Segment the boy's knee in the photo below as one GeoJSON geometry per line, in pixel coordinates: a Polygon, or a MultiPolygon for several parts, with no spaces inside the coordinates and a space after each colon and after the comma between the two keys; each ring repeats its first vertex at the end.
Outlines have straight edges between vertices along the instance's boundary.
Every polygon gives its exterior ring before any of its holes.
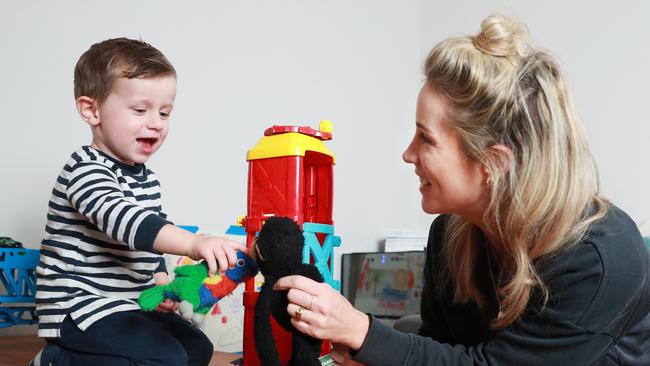
{"type": "Polygon", "coordinates": [[[196,360],[200,364],[208,364],[212,357],[214,350],[213,344],[208,338],[208,337],[201,333],[202,337],[197,337],[196,342],[193,342],[193,349],[188,351],[188,358],[192,361],[196,360]],[[193,354],[189,354],[190,352],[193,354]]]}
{"type": "MultiPolygon", "coordinates": [[[[161,349],[157,359],[154,364],[161,366],[169,366],[188,365],[188,355],[185,349],[179,346],[167,347],[161,349]]],[[[147,366],[152,364],[150,360],[146,364],[147,366]]]]}
{"type": "Polygon", "coordinates": [[[152,337],[138,346],[143,348],[139,353],[133,354],[133,356],[129,357],[135,365],[150,366],[167,366],[188,365],[188,354],[183,346],[177,340],[170,336],[160,336],[158,337],[152,337]]]}

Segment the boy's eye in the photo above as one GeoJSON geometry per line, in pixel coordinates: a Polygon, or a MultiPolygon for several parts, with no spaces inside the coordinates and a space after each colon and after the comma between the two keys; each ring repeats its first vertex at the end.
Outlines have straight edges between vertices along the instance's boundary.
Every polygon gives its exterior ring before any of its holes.
{"type": "Polygon", "coordinates": [[[145,113],[146,111],[146,109],[140,108],[133,108],[134,111],[138,113],[145,113]]]}
{"type": "Polygon", "coordinates": [[[164,119],[169,118],[170,114],[169,112],[160,112],[160,116],[164,119]]]}

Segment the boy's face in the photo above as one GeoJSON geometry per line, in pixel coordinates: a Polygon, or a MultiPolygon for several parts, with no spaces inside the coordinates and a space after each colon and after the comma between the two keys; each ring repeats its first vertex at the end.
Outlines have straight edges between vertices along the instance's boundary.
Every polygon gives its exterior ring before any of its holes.
{"type": "Polygon", "coordinates": [[[92,146],[127,164],[145,163],[161,146],[168,134],[169,117],[172,110],[176,92],[176,80],[174,76],[163,76],[151,78],[116,78],[111,92],[105,101],[97,107],[98,122],[93,128],[93,141],[92,146]]]}

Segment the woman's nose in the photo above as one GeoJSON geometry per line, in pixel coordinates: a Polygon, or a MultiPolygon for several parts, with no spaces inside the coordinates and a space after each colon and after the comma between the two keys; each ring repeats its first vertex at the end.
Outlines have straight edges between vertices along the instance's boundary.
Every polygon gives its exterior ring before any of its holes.
{"type": "Polygon", "coordinates": [[[414,155],[412,151],[413,144],[413,140],[407,147],[402,154],[402,158],[406,163],[410,163],[414,164],[415,162],[414,155]]]}

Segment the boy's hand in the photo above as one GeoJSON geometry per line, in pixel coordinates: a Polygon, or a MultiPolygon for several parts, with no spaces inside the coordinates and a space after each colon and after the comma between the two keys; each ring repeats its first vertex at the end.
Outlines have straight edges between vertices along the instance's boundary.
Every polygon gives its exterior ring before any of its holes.
{"type": "MultiPolygon", "coordinates": [[[[156,307],[155,310],[162,313],[176,312],[179,307],[179,303],[174,301],[170,299],[166,299],[156,307]]],[[[153,275],[154,281],[156,285],[167,285],[170,281],[168,274],[164,272],[158,272],[153,275]]]]}
{"type": "Polygon", "coordinates": [[[197,260],[204,259],[207,263],[210,276],[214,275],[218,263],[219,274],[224,275],[227,269],[235,266],[237,262],[236,250],[244,253],[248,253],[248,249],[243,244],[220,237],[195,235],[190,244],[188,255],[192,259],[197,260]]]}
{"type": "Polygon", "coordinates": [[[153,245],[156,252],[175,254],[189,257],[195,260],[199,260],[204,259],[207,263],[210,275],[214,275],[218,264],[220,274],[224,275],[226,270],[229,266],[233,266],[237,263],[236,251],[240,251],[247,254],[249,253],[245,245],[220,237],[200,235],[193,234],[172,224],[168,224],[163,226],[157,235],[153,245]]]}
{"type": "Polygon", "coordinates": [[[179,303],[174,301],[170,299],[166,299],[158,305],[155,309],[155,311],[162,313],[168,313],[175,312],[177,311],[179,307],[179,303]]]}

